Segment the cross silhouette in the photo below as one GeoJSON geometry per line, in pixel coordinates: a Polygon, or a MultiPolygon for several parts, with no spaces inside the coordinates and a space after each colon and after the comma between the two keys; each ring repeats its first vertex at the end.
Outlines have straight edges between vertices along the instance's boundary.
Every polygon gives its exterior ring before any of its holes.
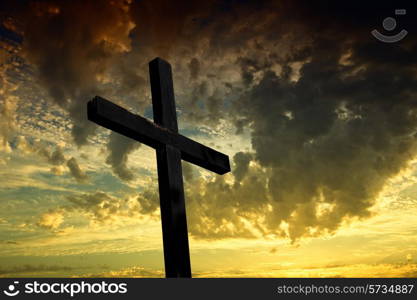
{"type": "Polygon", "coordinates": [[[159,58],[155,58],[149,64],[153,108],[154,122],[132,113],[113,103],[98,96],[88,102],[87,107],[88,119],[106,128],[145,144],[156,149],[159,190],[166,277],[191,277],[191,272],[186,215],[181,160],[184,160],[220,174],[224,174],[230,171],[230,165],[228,156],[190,139],[178,133],[178,129],[171,67],[169,63],[159,58]]]}

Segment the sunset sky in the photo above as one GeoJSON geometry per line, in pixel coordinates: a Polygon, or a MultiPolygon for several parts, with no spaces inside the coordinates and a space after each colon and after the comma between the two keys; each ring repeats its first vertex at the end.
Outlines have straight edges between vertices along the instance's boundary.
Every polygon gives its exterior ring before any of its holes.
{"type": "Polygon", "coordinates": [[[87,120],[86,103],[97,94],[152,120],[148,62],[158,56],[169,61],[172,67],[180,133],[230,156],[232,172],[221,176],[184,162],[183,169],[193,277],[417,277],[417,16],[405,1],[254,1],[222,0],[207,1],[131,0],[15,1],[0,1],[0,277],[165,277],[155,153],[153,149],[98,126],[87,120]],[[374,28],[389,36],[405,28],[409,33],[401,42],[389,44],[378,41],[370,33],[374,28]],[[398,25],[392,33],[384,29],[381,22],[387,17],[394,17],[398,25]],[[407,9],[407,15],[395,16],[395,9],[407,9]]]}

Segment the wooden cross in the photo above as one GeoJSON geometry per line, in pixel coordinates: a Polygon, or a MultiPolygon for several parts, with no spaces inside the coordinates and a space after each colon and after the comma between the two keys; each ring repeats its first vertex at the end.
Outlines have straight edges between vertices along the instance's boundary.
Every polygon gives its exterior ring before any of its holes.
{"type": "Polygon", "coordinates": [[[230,165],[228,156],[190,139],[178,133],[175,103],[171,67],[169,63],[159,58],[155,58],[149,64],[153,108],[154,122],[135,114],[131,113],[123,108],[109,101],[97,96],[88,103],[88,119],[104,127],[152,147],[156,149],[159,190],[164,252],[164,256],[166,277],[191,277],[191,272],[186,215],[182,174],[181,159],[197,165],[220,174],[224,174],[230,171],[230,165]]]}

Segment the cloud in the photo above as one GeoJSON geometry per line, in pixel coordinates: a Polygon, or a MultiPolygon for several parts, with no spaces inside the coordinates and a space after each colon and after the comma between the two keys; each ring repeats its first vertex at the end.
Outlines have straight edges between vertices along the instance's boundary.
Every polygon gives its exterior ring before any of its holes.
{"type": "Polygon", "coordinates": [[[188,163],[189,162],[182,161],[182,173],[185,181],[190,181],[194,179],[195,177],[195,175],[192,164],[188,163]]]}
{"type": "MultiPolygon", "coordinates": [[[[17,86],[15,82],[10,78],[9,74],[15,72],[18,67],[15,58],[14,47],[8,46],[8,38],[4,38],[2,33],[2,38],[0,42],[0,150],[7,152],[11,152],[10,142],[16,132],[17,127],[16,112],[19,99],[16,94],[17,86]]],[[[2,32],[10,32],[9,28],[7,28],[7,22],[0,20],[0,27],[2,32]]]]}
{"type": "Polygon", "coordinates": [[[102,223],[109,224],[116,223],[120,216],[129,216],[129,214],[137,214],[139,210],[138,206],[131,212],[127,209],[131,208],[127,205],[128,199],[119,199],[102,192],[96,192],[96,193],[67,196],[67,203],[41,214],[37,223],[36,223],[39,227],[51,230],[58,235],[65,235],[72,232],[75,228],[73,226],[62,228],[59,227],[64,221],[65,218],[71,218],[71,215],[75,213],[80,213],[90,219],[91,223],[102,223]]]}
{"type": "Polygon", "coordinates": [[[9,142],[16,129],[15,111],[17,104],[17,97],[11,94],[15,88],[8,83],[7,83],[2,73],[6,73],[0,70],[0,74],[2,74],[2,78],[0,84],[0,150],[10,152],[11,150],[9,142]]]}
{"type": "Polygon", "coordinates": [[[239,184],[232,184],[222,176],[217,176],[213,179],[208,181],[200,176],[195,176],[192,180],[186,181],[185,190],[188,228],[190,233],[194,238],[210,240],[213,239],[236,238],[255,238],[267,234],[264,229],[262,224],[263,220],[263,215],[267,209],[267,204],[264,199],[268,199],[266,184],[266,175],[258,166],[252,166],[249,174],[242,179],[239,184]]]}
{"type": "Polygon", "coordinates": [[[88,178],[86,174],[82,171],[78,164],[77,160],[73,157],[67,161],[67,166],[69,169],[71,174],[78,182],[82,183],[86,182],[88,178]]]}
{"type": "Polygon", "coordinates": [[[49,145],[42,141],[38,139],[30,142],[28,142],[25,136],[17,136],[16,141],[16,149],[17,149],[25,153],[36,153],[40,156],[44,158],[48,163],[52,165],[51,169],[50,169],[52,173],[58,176],[64,174],[65,169],[64,165],[65,163],[71,174],[79,183],[84,183],[88,180],[88,176],[84,173],[79,165],[77,160],[73,157],[67,160],[64,154],[62,147],[56,146],[54,150],[51,150],[49,145]]]}
{"type": "Polygon", "coordinates": [[[408,63],[415,65],[417,61],[413,53],[416,45],[412,41],[409,48],[396,48],[384,49],[384,62],[380,56],[382,45],[351,33],[348,42],[340,44],[338,36],[328,36],[325,32],[316,42],[293,54],[303,63],[297,81],[292,80],[291,72],[279,76],[263,64],[261,75],[257,74],[259,68],[249,66],[260,65],[261,58],[254,62],[242,61],[242,70],[248,73],[248,92],[235,104],[236,114],[244,118],[251,131],[251,140],[256,163],[269,170],[268,187],[269,200],[260,198],[259,204],[269,203],[271,211],[264,211],[266,232],[279,232],[283,222],[288,223],[288,235],[292,240],[305,236],[312,236],[326,232],[334,232],[345,219],[355,217],[361,218],[370,216],[370,209],[387,180],[406,168],[416,152],[415,134],[417,126],[415,96],[417,91],[412,69],[397,57],[408,57],[408,63]],[[349,64],[341,64],[340,60],[345,55],[349,56],[349,64]],[[394,69],[396,78],[395,83],[391,80],[394,69]],[[253,81],[256,73],[259,80],[253,81]],[[324,211],[318,212],[323,207],[328,207],[324,211]]]}
{"type": "Polygon", "coordinates": [[[221,269],[211,272],[204,272],[192,274],[194,277],[211,278],[234,278],[238,277],[259,278],[282,278],[286,277],[293,278],[307,277],[320,278],[388,278],[413,278],[413,274],[415,277],[417,265],[415,264],[356,264],[342,265],[313,266],[297,267],[286,267],[270,270],[245,268],[239,269],[230,268],[228,269],[221,269]]]}
{"type": "Polygon", "coordinates": [[[56,210],[70,214],[76,212],[81,213],[88,217],[92,223],[101,224],[112,224],[116,225],[121,224],[125,221],[130,222],[139,220],[145,217],[154,217],[156,214],[156,210],[159,206],[158,198],[154,192],[146,190],[137,196],[133,196],[115,197],[103,192],[87,193],[81,193],[77,195],[68,196],[67,198],[68,204],[63,205],[56,210]]]}
{"type": "Polygon", "coordinates": [[[140,213],[145,215],[154,214],[155,212],[159,210],[159,196],[156,192],[156,188],[154,189],[148,189],[146,190],[138,196],[136,200],[137,200],[140,205],[140,213]]]}
{"type": "Polygon", "coordinates": [[[68,2],[62,1],[29,1],[24,5],[15,5],[12,13],[24,35],[22,51],[26,60],[37,68],[40,83],[46,88],[54,103],[58,105],[68,113],[72,122],[72,135],[76,144],[81,145],[85,144],[88,136],[94,133],[96,126],[87,120],[86,113],[86,104],[98,91],[103,89],[104,74],[114,57],[126,52],[130,49],[130,42],[129,33],[134,27],[129,15],[129,1],[77,1],[68,2]]]}
{"type": "Polygon", "coordinates": [[[83,277],[97,278],[154,278],[158,278],[165,277],[165,272],[161,270],[157,270],[149,269],[143,267],[137,266],[131,266],[133,267],[129,267],[122,269],[118,270],[108,271],[96,274],[91,274],[83,275],[83,277]]]}
{"type": "MultiPolygon", "coordinates": [[[[357,25],[344,11],[345,7],[332,7],[334,14],[323,15],[319,8],[282,1],[276,5],[268,3],[253,12],[242,7],[230,8],[238,17],[226,20],[217,17],[200,31],[198,36],[209,39],[209,51],[197,60],[209,62],[210,66],[200,66],[200,76],[213,71],[216,75],[212,82],[231,78],[226,69],[218,68],[210,56],[220,52],[228,65],[234,62],[240,67],[239,76],[232,85],[233,100],[228,118],[234,119],[238,130],[244,128],[250,131],[253,153],[247,155],[237,154],[233,174],[236,182],[249,177],[241,186],[231,187],[228,182],[218,178],[191,190],[187,195],[192,207],[187,211],[191,216],[191,234],[202,237],[249,236],[254,233],[246,228],[246,221],[264,236],[273,235],[290,237],[293,241],[305,236],[315,236],[336,231],[345,219],[370,217],[370,210],[386,182],[408,166],[416,152],[415,134],[417,122],[415,113],[416,77],[415,37],[406,40],[404,46],[387,48],[371,39],[368,31],[359,26],[378,16],[370,7],[361,7],[357,25]],[[300,9],[300,17],[286,18],[285,14],[300,9]],[[260,27],[250,22],[256,17],[265,20],[260,27]],[[233,32],[232,36],[221,30],[216,31],[220,26],[233,32]],[[248,168],[250,159],[260,168],[248,168]],[[265,9],[282,5],[283,10],[265,9]],[[200,198],[198,206],[193,198],[200,198]],[[343,39],[337,32],[344,32],[343,39]],[[247,26],[239,21],[245,19],[247,26]],[[198,212],[194,219],[193,210],[198,212]],[[231,53],[236,54],[233,61],[231,53]]],[[[214,119],[225,117],[224,106],[212,103],[208,83],[201,82],[195,96],[203,100],[214,119]]],[[[356,2],[344,5],[350,8],[360,4],[356,2]]]]}
{"type": "Polygon", "coordinates": [[[50,157],[49,160],[50,163],[56,165],[60,165],[64,163],[65,163],[66,160],[62,151],[62,148],[58,146],[55,150],[56,151],[52,152],[50,157]]]}
{"type": "Polygon", "coordinates": [[[58,265],[46,265],[42,264],[38,265],[25,264],[25,265],[12,266],[6,267],[0,267],[0,276],[8,277],[12,277],[18,275],[26,274],[30,274],[33,276],[38,276],[41,274],[48,274],[59,272],[63,272],[68,273],[76,269],[70,266],[58,265]]]}
{"type": "MultiPolygon", "coordinates": [[[[294,241],[302,237],[335,232],[345,220],[370,217],[370,210],[387,181],[409,166],[416,153],[415,135],[417,126],[415,101],[416,93],[416,40],[412,37],[397,47],[387,47],[371,38],[365,24],[371,20],[378,20],[379,13],[371,7],[355,1],[343,5],[339,8],[332,5],[330,15],[320,5],[316,8],[303,2],[292,4],[287,1],[261,3],[255,11],[253,3],[224,8],[231,18],[220,18],[221,12],[212,9],[213,18],[194,19],[194,23],[187,23],[197,13],[191,9],[176,24],[175,42],[170,46],[170,53],[176,64],[188,67],[187,72],[194,72],[189,67],[194,58],[200,62],[198,82],[186,82],[193,99],[183,98],[184,110],[183,117],[203,123],[208,115],[212,121],[223,117],[235,121],[238,130],[244,128],[250,132],[253,151],[244,161],[238,154],[233,174],[236,182],[243,180],[240,186],[231,186],[228,181],[220,178],[194,185],[187,195],[192,234],[203,237],[254,236],[253,229],[264,236],[274,235],[287,237],[294,241]],[[344,11],[360,6],[361,13],[352,16],[344,11]],[[239,68],[237,77],[232,76],[236,69],[222,67],[226,64],[239,68]],[[228,95],[233,95],[229,111],[226,107],[228,95]],[[299,15],[293,18],[291,11],[300,11],[299,15]],[[206,51],[196,51],[201,43],[206,51]],[[221,52],[220,64],[214,59],[221,52]],[[186,55],[177,55],[181,49],[186,55]],[[258,166],[251,169],[252,162],[258,166]]],[[[389,7],[385,1],[381,7],[389,7]]]]}
{"type": "Polygon", "coordinates": [[[50,171],[54,174],[59,176],[64,174],[65,168],[62,166],[55,166],[51,168],[50,171]]]}
{"type": "Polygon", "coordinates": [[[200,70],[200,64],[197,58],[192,58],[190,62],[189,63],[190,76],[192,80],[198,78],[200,70]]]}
{"type": "Polygon", "coordinates": [[[131,170],[128,169],[127,166],[128,155],[135,150],[139,148],[140,144],[136,141],[132,139],[126,137],[115,132],[111,132],[107,146],[109,153],[108,157],[106,159],[106,163],[112,166],[113,171],[120,179],[128,181],[134,179],[134,176],[131,170]]]}
{"type": "MultiPolygon", "coordinates": [[[[79,146],[94,132],[94,126],[85,120],[85,102],[98,91],[106,91],[107,69],[118,55],[127,53],[117,73],[127,73],[120,80],[122,86],[140,85],[140,95],[145,99],[146,61],[158,55],[170,60],[173,66],[177,102],[181,120],[197,126],[207,125],[219,132],[222,121],[235,124],[237,133],[249,133],[252,150],[235,154],[232,175],[205,179],[184,168],[190,233],[197,238],[257,237],[286,237],[294,241],[303,237],[333,233],[347,220],[370,217],[370,210],[387,181],[406,168],[415,156],[417,120],[416,99],[416,38],[411,34],[399,44],[389,46],[373,39],[368,32],[381,21],[381,13],[391,6],[386,0],[380,3],[381,11],[362,1],[351,1],[336,5],[326,1],[315,4],[305,1],[289,1],[182,3],[162,1],[133,1],[128,8],[125,2],[87,2],[78,1],[37,3],[27,23],[24,48],[30,61],[39,68],[41,78],[56,103],[70,114],[74,124],[73,137],[79,146]],[[131,49],[129,37],[137,37],[137,45],[131,49]],[[100,13],[94,13],[100,4],[100,13]],[[138,25],[132,32],[133,23],[138,25]]],[[[133,174],[127,167],[128,155],[138,147],[136,143],[112,133],[107,146],[109,154],[106,160],[116,175],[125,180],[133,179],[133,174]]],[[[83,195],[85,199],[99,197],[101,201],[91,206],[79,206],[98,220],[105,220],[109,210],[127,212],[122,206],[113,205],[104,195],[83,195]]],[[[157,197],[153,195],[141,200],[143,213],[152,213],[158,209],[157,197]]],[[[404,28],[415,28],[415,18],[406,18],[404,28]]]]}
{"type": "MultiPolygon", "coordinates": [[[[23,35],[23,44],[18,47],[19,60],[23,58],[37,70],[33,75],[40,84],[50,95],[45,99],[57,105],[69,115],[73,140],[79,146],[86,144],[88,137],[93,135],[97,126],[93,123],[87,120],[86,107],[87,101],[97,94],[112,96],[117,94],[118,86],[126,97],[125,102],[129,102],[129,91],[136,91],[139,85],[145,86],[146,82],[142,74],[137,73],[121,55],[131,50],[130,32],[135,27],[129,12],[131,1],[109,1],[105,0],[95,1],[74,1],[68,2],[56,0],[49,1],[27,1],[25,5],[20,5],[7,0],[4,5],[5,14],[9,16],[15,30],[23,35]],[[72,21],[77,18],[76,24],[72,21]]],[[[108,149],[110,153],[108,160],[114,167],[115,173],[123,179],[129,180],[134,177],[122,162],[116,157],[124,150],[114,145],[114,140],[110,136],[108,149]],[[112,154],[113,148],[118,153],[112,154]]],[[[71,172],[77,180],[81,179],[73,162],[68,162],[71,172]]],[[[51,164],[63,164],[62,157],[50,156],[51,164]]],[[[7,126],[1,126],[4,132],[10,132],[10,121],[7,126]]],[[[59,174],[59,168],[53,166],[53,172],[59,174]]],[[[117,102],[119,96],[109,97],[117,102]]],[[[44,155],[48,155],[45,151],[41,150],[44,155]]]]}
{"type": "Polygon", "coordinates": [[[117,211],[121,204],[121,201],[106,194],[106,193],[100,192],[90,194],[83,194],[72,196],[68,196],[67,199],[71,205],[65,206],[65,210],[70,212],[75,210],[87,213],[92,219],[94,221],[105,222],[103,221],[110,220],[116,216],[117,211]]]}
{"type": "Polygon", "coordinates": [[[252,157],[250,153],[239,152],[234,155],[233,160],[235,164],[235,166],[233,172],[236,183],[240,183],[242,179],[246,176],[247,173],[249,168],[249,164],[252,159],[252,157]]]}
{"type": "Polygon", "coordinates": [[[41,215],[39,220],[37,223],[38,226],[46,229],[55,230],[64,222],[64,215],[62,211],[54,210],[56,211],[50,211],[45,213],[41,215]]]}

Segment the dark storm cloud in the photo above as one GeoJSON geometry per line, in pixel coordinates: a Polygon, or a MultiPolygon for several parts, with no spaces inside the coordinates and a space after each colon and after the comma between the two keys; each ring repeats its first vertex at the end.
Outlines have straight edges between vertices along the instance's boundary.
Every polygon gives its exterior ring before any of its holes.
{"type": "Polygon", "coordinates": [[[109,155],[106,160],[106,163],[111,165],[114,173],[123,180],[129,181],[134,178],[133,172],[127,168],[127,163],[128,155],[135,150],[139,148],[140,144],[134,140],[121,135],[115,132],[111,132],[109,140],[107,147],[109,151],[109,155]]]}
{"type": "Polygon", "coordinates": [[[71,174],[78,182],[82,183],[86,182],[88,178],[86,174],[81,170],[77,161],[73,156],[72,158],[67,161],[67,166],[69,169],[71,174]]]}
{"type": "Polygon", "coordinates": [[[156,189],[153,190],[149,189],[150,190],[146,190],[137,197],[137,201],[140,205],[140,209],[139,210],[141,214],[152,214],[156,212],[159,208],[159,198],[157,192],[156,194],[156,189]]]}
{"type": "Polygon", "coordinates": [[[160,56],[169,59],[173,53],[180,45],[183,41],[184,34],[191,19],[198,16],[208,17],[215,6],[222,1],[194,1],[188,0],[175,2],[168,0],[157,0],[155,1],[133,1],[131,7],[131,15],[137,26],[135,32],[139,43],[144,44],[155,54],[152,56],[160,56]]]}
{"type": "MultiPolygon", "coordinates": [[[[129,69],[129,63],[142,69],[127,71],[123,85],[132,87],[137,83],[143,87],[146,80],[146,61],[160,55],[173,63],[177,102],[182,111],[181,118],[196,124],[208,124],[215,129],[222,119],[235,124],[238,132],[250,131],[253,153],[237,153],[233,160],[233,183],[223,177],[216,177],[210,182],[185,168],[188,221],[191,234],[199,238],[285,236],[295,240],[304,236],[315,236],[337,230],[344,220],[368,217],[372,207],[387,181],[407,167],[409,161],[415,157],[417,120],[417,55],[414,12],[409,9],[406,16],[398,16],[398,25],[407,29],[411,33],[398,44],[383,44],[370,35],[371,29],[380,28],[383,18],[393,15],[395,8],[409,8],[406,2],[319,1],[217,1],[202,4],[195,1],[174,2],[174,1],[134,1],[129,12],[116,9],[103,1],[103,14],[95,14],[92,2],[82,6],[85,14],[77,15],[81,3],[63,5],[58,15],[53,9],[41,12],[33,29],[28,28],[27,50],[32,62],[38,65],[41,75],[56,103],[68,110],[75,122],[73,133],[78,144],[82,144],[93,129],[85,120],[84,103],[96,90],[105,67],[111,63],[114,55],[123,52],[117,45],[128,45],[126,21],[131,19],[137,26],[131,37],[135,40],[135,54],[119,69],[129,69]]],[[[133,142],[125,142],[112,133],[108,146],[110,152],[107,161],[119,177],[129,180],[132,176],[126,165],[128,156],[136,147],[133,142]]],[[[143,199],[143,213],[153,212],[158,208],[157,197],[143,199]]]]}
{"type": "Polygon", "coordinates": [[[38,68],[40,79],[49,92],[56,104],[68,111],[73,121],[72,133],[75,141],[78,145],[85,144],[87,136],[94,132],[95,126],[86,120],[86,102],[97,93],[100,85],[100,79],[114,55],[127,50],[130,42],[127,36],[132,25],[129,20],[126,3],[122,1],[30,1],[27,6],[27,11],[22,12],[22,17],[24,36],[23,49],[28,60],[38,68]]]}
{"type": "MultiPolygon", "coordinates": [[[[357,217],[362,218],[370,215],[370,209],[387,181],[404,169],[415,155],[416,111],[416,38],[410,35],[401,43],[394,45],[379,43],[370,34],[371,29],[380,28],[384,17],[392,15],[402,3],[377,2],[351,1],[347,3],[292,1],[283,1],[255,3],[250,2],[228,4],[215,3],[205,11],[188,6],[187,13],[167,19],[174,25],[168,29],[170,38],[168,42],[162,41],[164,34],[155,34],[154,43],[187,66],[190,74],[195,71],[190,62],[195,58],[199,63],[199,79],[191,84],[192,98],[188,102],[183,116],[203,123],[207,116],[211,121],[226,118],[236,121],[238,132],[249,128],[254,153],[238,154],[235,158],[234,179],[241,184],[231,186],[221,176],[208,183],[195,178],[192,187],[187,190],[190,219],[190,232],[197,237],[209,238],[237,236],[282,235],[295,240],[303,236],[313,236],[335,231],[345,219],[357,217]],[[232,84],[229,70],[223,66],[239,66],[240,79],[232,84]],[[225,109],[226,95],[232,95],[231,110],[225,109]],[[232,90],[229,94],[219,90],[219,81],[232,90]],[[220,60],[224,64],[219,67],[214,64],[220,60]],[[245,219],[254,227],[246,226],[245,219]],[[253,160],[255,165],[251,166],[248,160],[253,160]]],[[[411,32],[416,28],[411,14],[398,21],[411,32]]],[[[159,22],[164,22],[162,13],[152,16],[159,22]]]]}
{"type": "MultiPolygon", "coordinates": [[[[258,67],[263,60],[241,60],[243,79],[250,88],[234,106],[252,131],[252,146],[255,152],[255,161],[270,171],[267,183],[270,200],[259,199],[259,204],[267,203],[271,206],[263,213],[266,217],[262,225],[267,233],[279,232],[282,221],[288,223],[287,235],[293,240],[303,236],[312,236],[336,230],[343,220],[350,217],[366,217],[370,215],[369,211],[387,180],[401,171],[415,155],[416,147],[415,136],[417,127],[416,40],[412,37],[403,43],[392,47],[374,40],[369,34],[369,29],[361,27],[363,20],[360,12],[356,25],[348,27],[353,18],[348,15],[340,20],[336,19],[341,10],[332,15],[322,16],[318,24],[313,10],[308,12],[312,17],[303,25],[318,29],[323,24],[332,24],[332,28],[323,29],[323,33],[304,31],[315,36],[312,43],[288,60],[282,62],[284,69],[296,58],[304,60],[299,75],[295,82],[291,80],[291,70],[277,74],[268,70],[268,65],[258,67]],[[254,74],[262,69],[259,82],[253,82],[254,74]],[[345,28],[344,35],[336,35],[345,28]]],[[[355,12],[345,10],[346,14],[355,12]]]]}
{"type": "Polygon", "coordinates": [[[191,80],[196,79],[198,77],[200,70],[200,64],[197,58],[192,58],[189,64],[189,67],[191,80]]]}
{"type": "MultiPolygon", "coordinates": [[[[38,80],[48,91],[53,102],[68,112],[72,122],[72,137],[78,146],[84,145],[89,137],[94,133],[97,126],[87,120],[86,109],[86,102],[97,94],[106,94],[113,95],[109,85],[109,81],[115,86],[119,86],[127,98],[134,89],[147,84],[142,75],[137,73],[120,55],[129,51],[131,41],[128,35],[134,26],[129,13],[130,1],[108,1],[104,0],[96,1],[54,1],[27,1],[14,5],[10,1],[6,1],[3,8],[5,12],[15,17],[16,23],[23,33],[23,54],[28,61],[36,67],[38,80]],[[117,59],[118,68],[112,67],[117,59]]],[[[116,159],[110,158],[118,155],[122,155],[123,149],[116,146],[112,155],[114,142],[110,139],[108,146],[110,153],[109,163],[118,163],[116,159]]],[[[118,176],[128,179],[131,177],[123,165],[114,167],[118,176]]],[[[74,163],[69,163],[71,174],[77,174],[74,163]]]]}
{"type": "Polygon", "coordinates": [[[112,216],[110,215],[115,213],[120,204],[117,199],[113,198],[105,193],[101,192],[95,192],[97,193],[75,195],[67,197],[67,199],[71,205],[64,207],[64,210],[70,211],[77,210],[86,212],[90,214],[94,220],[103,220],[112,216]]]}
{"type": "Polygon", "coordinates": [[[61,147],[57,147],[54,152],[52,152],[49,158],[49,162],[55,165],[60,165],[64,163],[66,159],[65,158],[61,147]]]}
{"type": "Polygon", "coordinates": [[[239,152],[234,155],[233,160],[235,164],[233,172],[234,177],[236,182],[240,183],[247,173],[249,168],[249,164],[252,159],[252,158],[251,154],[242,152],[239,152]]]}
{"type": "Polygon", "coordinates": [[[386,181],[407,166],[407,162],[415,155],[416,108],[414,99],[403,95],[415,95],[415,84],[409,84],[408,73],[402,73],[404,83],[387,89],[388,81],[381,92],[377,85],[370,87],[385,77],[391,76],[391,68],[372,70],[371,66],[359,76],[347,78],[343,75],[348,71],[340,67],[335,57],[333,61],[318,55],[303,67],[301,79],[295,84],[289,84],[271,74],[266,74],[261,82],[251,90],[246,99],[251,102],[250,110],[243,109],[252,123],[252,145],[255,151],[255,158],[261,165],[271,169],[268,187],[271,197],[272,212],[268,214],[268,227],[272,230],[277,230],[281,220],[290,222],[289,234],[293,239],[308,233],[308,228],[333,231],[345,217],[361,217],[369,215],[369,210],[386,181]],[[319,217],[317,211],[321,202],[334,206],[319,217]],[[285,117],[285,112],[291,112],[292,118],[285,117]],[[325,73],[321,70],[324,66],[328,69],[325,73]]]}

